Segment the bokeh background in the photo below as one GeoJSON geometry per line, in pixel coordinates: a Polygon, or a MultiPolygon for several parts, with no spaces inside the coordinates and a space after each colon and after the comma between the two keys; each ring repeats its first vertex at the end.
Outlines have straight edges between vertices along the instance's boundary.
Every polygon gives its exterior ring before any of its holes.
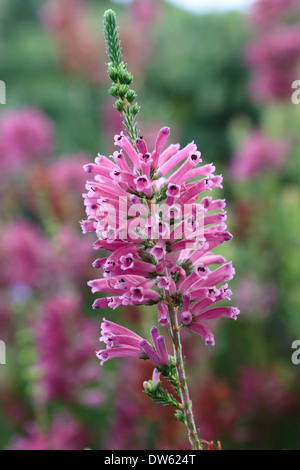
{"type": "Polygon", "coordinates": [[[194,335],[184,344],[193,403],[202,438],[222,442],[223,449],[298,449],[300,445],[300,367],[291,362],[292,343],[300,337],[300,106],[292,103],[292,83],[300,77],[300,9],[298,0],[255,0],[250,10],[201,14],[191,13],[161,0],[135,0],[129,3],[95,0],[0,0],[0,77],[7,85],[7,103],[0,107],[0,337],[7,345],[7,365],[0,365],[0,449],[188,449],[184,428],[172,415],[172,410],[152,404],[142,392],[143,381],[150,378],[153,369],[144,360],[114,360],[101,368],[94,354],[99,347],[100,319],[106,316],[141,333],[148,331],[155,314],[151,308],[126,308],[115,311],[94,312],[91,307],[94,299],[86,282],[96,276],[91,266],[95,256],[92,246],[95,237],[81,234],[79,221],[85,217],[82,197],[86,176],[81,166],[93,160],[99,152],[110,155],[113,150],[113,135],[120,130],[120,119],[107,92],[109,86],[105,66],[106,59],[102,30],[102,15],[107,8],[114,8],[118,16],[124,56],[135,78],[134,85],[142,110],[138,121],[143,135],[153,146],[158,128],[166,125],[171,128],[171,141],[185,144],[194,139],[207,163],[213,162],[224,177],[224,190],[217,195],[228,200],[228,228],[235,238],[221,247],[221,253],[235,264],[236,276],[231,285],[234,295],[233,303],[242,311],[237,322],[223,321],[215,324],[216,347],[205,347],[194,335]]]}

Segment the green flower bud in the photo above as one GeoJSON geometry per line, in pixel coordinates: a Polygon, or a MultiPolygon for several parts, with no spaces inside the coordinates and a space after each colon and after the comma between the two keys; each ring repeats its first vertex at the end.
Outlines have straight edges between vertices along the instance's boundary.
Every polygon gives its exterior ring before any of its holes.
{"type": "Polygon", "coordinates": [[[110,95],[111,95],[116,98],[119,98],[119,87],[117,86],[112,86],[109,90],[110,95]]]}
{"type": "Polygon", "coordinates": [[[133,75],[125,70],[120,70],[119,75],[119,79],[120,83],[124,84],[129,85],[132,83],[133,79],[133,75]]]}
{"type": "Polygon", "coordinates": [[[117,68],[113,66],[109,66],[108,70],[108,74],[112,81],[115,82],[117,81],[119,74],[119,72],[117,68]]]}
{"type": "Polygon", "coordinates": [[[131,90],[128,90],[126,97],[127,101],[131,104],[136,98],[137,95],[136,95],[135,91],[131,90]]]}
{"type": "Polygon", "coordinates": [[[120,84],[119,91],[119,96],[120,98],[124,98],[129,88],[128,85],[126,85],[122,84],[121,86],[120,84]]]}
{"type": "Polygon", "coordinates": [[[140,106],[136,103],[132,106],[131,111],[131,113],[134,118],[138,113],[140,109],[140,106]]]}
{"type": "Polygon", "coordinates": [[[121,100],[117,100],[114,105],[114,108],[118,111],[122,113],[124,110],[123,102],[121,100]]]}

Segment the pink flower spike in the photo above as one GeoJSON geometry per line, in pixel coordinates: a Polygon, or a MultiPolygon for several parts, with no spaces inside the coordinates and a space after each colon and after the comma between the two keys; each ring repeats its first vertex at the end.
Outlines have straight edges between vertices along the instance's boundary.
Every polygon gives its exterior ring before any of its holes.
{"type": "MultiPolygon", "coordinates": [[[[94,248],[111,252],[106,258],[95,260],[93,267],[103,269],[102,279],[88,281],[94,292],[106,292],[111,296],[98,299],[94,302],[93,308],[108,307],[114,309],[120,306],[145,305],[158,304],[158,324],[167,325],[170,321],[168,309],[163,299],[164,294],[170,295],[173,302],[182,300],[175,313],[183,324],[199,330],[207,344],[213,344],[213,338],[193,317],[201,315],[203,321],[214,315],[235,318],[238,311],[230,308],[220,310],[210,307],[217,302],[230,297],[231,293],[226,283],[234,276],[234,270],[231,263],[226,263],[223,256],[214,254],[211,250],[232,238],[231,234],[225,230],[225,201],[204,197],[199,205],[197,201],[201,192],[222,187],[222,176],[212,176],[215,169],[212,164],[199,166],[201,155],[193,141],[181,150],[178,145],[171,145],[162,153],[162,148],[169,133],[169,128],[163,128],[157,138],[154,152],[150,154],[142,136],[135,141],[137,151],[125,135],[116,136],[115,143],[122,148],[108,159],[100,156],[85,168],[95,174],[94,181],[87,182],[84,199],[88,220],[81,223],[84,231],[96,231],[99,238],[94,244],[94,248]],[[185,203],[191,205],[192,213],[188,215],[188,227],[181,221],[185,203]],[[162,202],[165,211],[156,214],[153,210],[153,205],[162,202]]],[[[159,355],[158,330],[152,330],[155,351],[148,342],[140,344],[141,338],[132,339],[129,333],[118,333],[117,338],[108,336],[107,343],[112,350],[137,346],[145,358],[145,347],[155,363],[162,359],[159,355]]]]}

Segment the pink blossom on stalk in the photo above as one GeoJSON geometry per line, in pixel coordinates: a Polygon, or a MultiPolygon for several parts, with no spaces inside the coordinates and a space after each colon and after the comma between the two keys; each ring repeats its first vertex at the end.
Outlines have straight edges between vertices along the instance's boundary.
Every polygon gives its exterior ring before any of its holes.
{"type": "Polygon", "coordinates": [[[284,166],[289,150],[289,143],[284,139],[272,139],[263,134],[261,130],[254,130],[242,144],[235,154],[231,163],[230,170],[232,177],[236,180],[250,180],[255,177],[268,170],[279,172],[284,166]]]}
{"type": "MultiPolygon", "coordinates": [[[[88,217],[87,221],[82,222],[83,231],[97,232],[99,239],[94,245],[94,249],[107,249],[107,257],[96,261],[93,266],[103,271],[103,278],[89,282],[94,292],[106,292],[110,296],[97,299],[94,304],[94,308],[110,307],[114,309],[123,305],[159,305],[159,323],[168,322],[165,292],[180,305],[183,300],[183,325],[202,336],[206,344],[214,344],[212,333],[201,323],[213,318],[226,317],[236,318],[239,310],[226,307],[207,311],[207,307],[220,300],[229,298],[229,291],[226,284],[235,275],[231,263],[227,263],[223,257],[214,255],[210,250],[233,237],[226,229],[225,201],[214,200],[206,195],[206,191],[222,185],[222,176],[214,176],[212,165],[201,165],[201,156],[193,142],[180,150],[178,144],[162,149],[170,132],[169,128],[162,128],[158,135],[154,149],[150,151],[148,146],[142,138],[137,139],[136,148],[124,134],[115,136],[115,145],[121,148],[128,162],[128,166],[118,165],[118,159],[103,157],[84,167],[85,171],[95,175],[95,179],[87,182],[87,192],[84,196],[88,217]],[[163,216],[175,205],[177,212],[184,213],[186,205],[191,208],[186,227],[182,221],[177,224],[176,230],[186,228],[178,233],[171,224],[170,233],[162,228],[166,225],[163,216]],[[148,209],[158,198],[165,208],[154,215],[148,209]],[[157,228],[154,240],[150,232],[156,224],[157,228]],[[118,207],[121,199],[126,201],[122,210],[118,207]],[[199,194],[203,193],[200,204],[196,204],[199,194]],[[142,159],[142,152],[147,151],[148,158],[142,159]],[[191,183],[196,173],[199,179],[191,183]],[[130,229],[137,224],[137,232],[130,229]],[[114,176],[117,170],[119,176],[117,181],[114,176]],[[112,239],[108,233],[116,235],[112,239]],[[128,219],[127,213],[133,214],[128,219]],[[219,264],[217,269],[211,268],[219,264]]],[[[111,357],[130,356],[141,357],[146,350],[141,351],[141,338],[131,332],[123,342],[124,335],[120,334],[118,348],[108,349],[98,354],[102,362],[111,357]]],[[[151,346],[146,346],[149,354],[151,346]]]]}
{"type": "Polygon", "coordinates": [[[162,388],[156,374],[153,380],[143,382],[144,392],[153,400],[177,408],[175,416],[187,426],[190,445],[195,450],[202,449],[199,432],[196,428],[186,377],[180,334],[181,328],[186,327],[199,333],[207,344],[214,344],[212,332],[201,322],[220,316],[231,316],[236,318],[237,310],[231,310],[231,314],[208,313],[203,306],[199,307],[199,301],[213,303],[222,295],[227,298],[223,284],[232,278],[234,271],[230,263],[212,253],[213,248],[232,238],[225,225],[224,201],[214,201],[205,194],[215,188],[222,188],[222,175],[214,176],[214,166],[210,164],[198,166],[202,161],[201,154],[193,142],[180,149],[179,145],[171,145],[163,150],[171,130],[165,126],[159,131],[153,148],[138,132],[136,117],[140,106],[132,103],[136,97],[135,91],[127,90],[132,78],[122,58],[115,11],[107,10],[104,15],[104,35],[109,58],[108,73],[113,83],[110,92],[116,99],[115,108],[122,113],[125,131],[114,137],[114,144],[119,149],[108,158],[101,155],[92,163],[84,166],[85,171],[95,177],[86,184],[87,192],[84,197],[88,220],[82,223],[84,231],[96,232],[98,239],[93,248],[107,251],[106,257],[95,262],[94,267],[102,272],[102,277],[89,283],[94,291],[109,294],[96,300],[93,307],[97,308],[136,305],[159,305],[159,323],[168,321],[174,356],[169,356],[164,339],[155,326],[150,329],[154,346],[135,333],[116,324],[108,324],[101,339],[106,342],[108,348],[97,353],[102,363],[113,357],[124,357],[149,358],[156,368],[173,387],[181,402],[162,388]],[[220,263],[220,268],[213,269],[215,263],[220,263]],[[201,310],[192,313],[192,309],[197,307],[201,310]],[[203,314],[198,323],[197,313],[203,314]],[[181,306],[183,319],[180,323],[181,306]],[[220,215],[211,212],[217,209],[220,215]]]}
{"type": "Polygon", "coordinates": [[[16,110],[8,110],[1,115],[0,122],[0,166],[4,168],[14,169],[18,167],[23,166],[31,159],[38,157],[44,157],[52,151],[54,142],[54,134],[52,124],[46,115],[40,110],[33,108],[25,108],[16,110]]]}

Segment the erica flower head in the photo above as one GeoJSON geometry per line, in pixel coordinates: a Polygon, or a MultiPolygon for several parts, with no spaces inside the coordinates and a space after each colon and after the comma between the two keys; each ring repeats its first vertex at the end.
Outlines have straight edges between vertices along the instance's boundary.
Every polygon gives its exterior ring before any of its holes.
{"type": "Polygon", "coordinates": [[[110,358],[121,357],[132,357],[151,360],[156,369],[172,384],[177,395],[181,397],[181,403],[161,387],[160,379],[144,383],[145,393],[158,402],[176,407],[176,416],[188,426],[191,445],[198,450],[201,446],[192,415],[180,340],[180,331],[183,327],[201,336],[206,344],[214,345],[214,337],[209,328],[209,320],[224,317],[236,319],[239,311],[230,307],[214,307],[215,303],[229,299],[231,293],[227,284],[235,274],[232,264],[219,255],[215,255],[212,250],[232,238],[226,227],[225,200],[212,198],[214,188],[222,189],[222,175],[215,175],[215,167],[204,160],[194,141],[181,146],[177,143],[167,143],[171,132],[169,127],[163,127],[158,133],[152,148],[137,129],[138,104],[134,103],[136,95],[129,87],[133,78],[122,59],[115,14],[109,10],[104,17],[104,26],[107,49],[109,58],[108,73],[113,82],[110,92],[116,99],[115,107],[122,114],[124,127],[114,138],[114,149],[109,156],[98,155],[94,162],[83,166],[89,177],[83,197],[88,220],[82,222],[83,232],[95,232],[98,238],[94,244],[95,250],[105,250],[108,255],[95,261],[94,266],[100,273],[99,278],[88,282],[94,293],[101,293],[101,297],[95,300],[93,307],[99,309],[106,307],[116,309],[120,306],[141,305],[158,305],[158,323],[169,328],[175,356],[168,355],[164,339],[155,326],[151,330],[153,347],[147,340],[126,328],[105,320],[102,324],[102,335],[100,339],[106,343],[106,349],[96,353],[102,364],[110,358]]]}
{"type": "Polygon", "coordinates": [[[148,305],[165,303],[167,309],[183,304],[183,293],[189,293],[191,311],[198,311],[197,306],[199,302],[211,304],[225,298],[219,289],[234,276],[234,269],[223,257],[214,255],[211,250],[233,237],[226,229],[226,219],[225,204],[223,200],[214,200],[207,194],[214,188],[222,188],[222,177],[213,175],[215,168],[210,164],[204,164],[194,142],[182,147],[172,144],[163,149],[170,132],[169,128],[163,128],[158,134],[154,148],[150,149],[140,135],[134,143],[124,134],[115,136],[115,144],[119,149],[116,155],[97,157],[96,162],[85,166],[84,170],[93,175],[95,179],[87,182],[87,192],[84,196],[88,219],[82,223],[84,230],[97,232],[98,238],[94,245],[95,249],[106,249],[109,256],[93,264],[102,272],[103,278],[89,282],[94,292],[107,292],[109,296],[100,298],[94,303],[95,308],[109,307],[114,308],[123,305],[148,305]],[[144,158],[140,150],[147,151],[148,159],[144,158]],[[123,157],[119,163],[120,152],[123,157]]]}

